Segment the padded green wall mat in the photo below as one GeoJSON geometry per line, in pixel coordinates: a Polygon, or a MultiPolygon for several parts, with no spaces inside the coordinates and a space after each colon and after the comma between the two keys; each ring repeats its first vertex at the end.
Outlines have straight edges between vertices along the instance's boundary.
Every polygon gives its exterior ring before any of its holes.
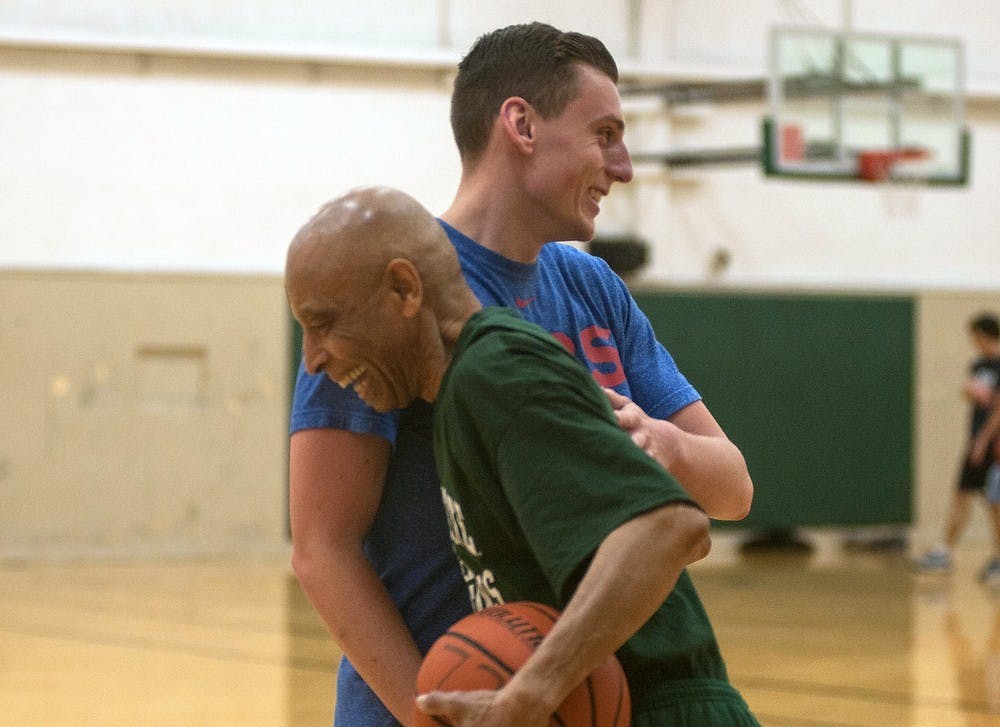
{"type": "Polygon", "coordinates": [[[694,293],[640,290],[632,292],[663,342],[731,438],[742,448],[755,483],[753,511],[739,527],[782,528],[801,526],[895,524],[912,521],[912,431],[914,332],[914,303],[910,297],[892,296],[694,293]]]}

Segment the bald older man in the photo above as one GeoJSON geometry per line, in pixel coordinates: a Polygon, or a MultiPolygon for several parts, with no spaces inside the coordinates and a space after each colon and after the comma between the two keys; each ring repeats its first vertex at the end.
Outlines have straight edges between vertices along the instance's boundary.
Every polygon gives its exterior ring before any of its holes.
{"type": "Polygon", "coordinates": [[[564,612],[549,636],[514,678],[499,691],[421,695],[418,708],[461,726],[543,727],[567,694],[610,653],[616,652],[629,679],[636,727],[681,723],[735,727],[758,724],[729,680],[712,628],[684,567],[709,553],[709,519],[679,484],[619,426],[609,400],[590,375],[550,334],[505,308],[482,308],[464,281],[454,249],[437,221],[411,197],[386,187],[356,190],[327,204],[298,232],[287,253],[286,288],[291,309],[304,328],[304,366],[352,389],[375,411],[392,411],[419,399],[436,402],[433,425],[434,451],[455,549],[477,608],[514,600],[542,601],[564,612]]]}

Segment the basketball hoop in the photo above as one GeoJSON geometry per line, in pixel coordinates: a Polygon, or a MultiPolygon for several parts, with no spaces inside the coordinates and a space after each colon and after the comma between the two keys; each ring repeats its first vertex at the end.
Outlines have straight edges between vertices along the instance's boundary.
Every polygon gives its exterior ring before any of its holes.
{"type": "Polygon", "coordinates": [[[891,181],[898,178],[920,178],[920,174],[909,174],[899,177],[894,174],[895,168],[901,164],[923,162],[929,159],[930,155],[928,151],[919,147],[908,147],[890,150],[871,150],[861,152],[858,156],[858,177],[866,181],[875,182],[891,181]]]}
{"type": "Polygon", "coordinates": [[[906,147],[890,150],[870,150],[862,152],[858,155],[857,175],[859,179],[880,185],[885,211],[892,216],[915,216],[919,210],[919,190],[924,188],[929,179],[928,166],[931,155],[928,150],[918,147],[906,147]]]}
{"type": "Polygon", "coordinates": [[[774,27],[770,29],[767,85],[770,108],[762,123],[761,159],[765,175],[793,180],[885,183],[882,190],[908,186],[966,186],[970,180],[971,136],[965,120],[965,47],[962,41],[943,36],[913,36],[806,27],[774,27]]]}

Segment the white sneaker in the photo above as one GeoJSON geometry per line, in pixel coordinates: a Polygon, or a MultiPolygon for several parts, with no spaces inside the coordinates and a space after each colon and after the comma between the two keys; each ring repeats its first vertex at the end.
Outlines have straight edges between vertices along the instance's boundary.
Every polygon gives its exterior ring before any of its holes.
{"type": "Polygon", "coordinates": [[[989,585],[1000,585],[1000,557],[992,557],[981,570],[979,574],[980,581],[989,585]]]}
{"type": "Polygon", "coordinates": [[[918,570],[929,572],[943,572],[950,571],[952,567],[952,559],[950,554],[947,550],[941,549],[934,549],[927,552],[913,563],[914,567],[918,570]]]}

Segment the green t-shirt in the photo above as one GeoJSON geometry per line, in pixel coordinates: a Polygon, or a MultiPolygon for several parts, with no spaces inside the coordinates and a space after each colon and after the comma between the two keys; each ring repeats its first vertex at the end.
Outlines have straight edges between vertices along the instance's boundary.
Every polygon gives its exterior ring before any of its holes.
{"type": "MultiPolygon", "coordinates": [[[[692,500],[671,475],[632,442],[630,436],[619,427],[607,398],[586,370],[546,330],[525,321],[510,309],[486,308],[471,317],[456,344],[453,360],[442,381],[434,413],[434,448],[452,539],[475,610],[504,601],[533,600],[564,608],[598,546],[612,530],[636,516],[667,503],[692,500]]],[[[618,652],[634,696],[665,681],[695,678],[726,679],[726,672],[712,628],[687,572],[655,615],[618,652]]]]}

